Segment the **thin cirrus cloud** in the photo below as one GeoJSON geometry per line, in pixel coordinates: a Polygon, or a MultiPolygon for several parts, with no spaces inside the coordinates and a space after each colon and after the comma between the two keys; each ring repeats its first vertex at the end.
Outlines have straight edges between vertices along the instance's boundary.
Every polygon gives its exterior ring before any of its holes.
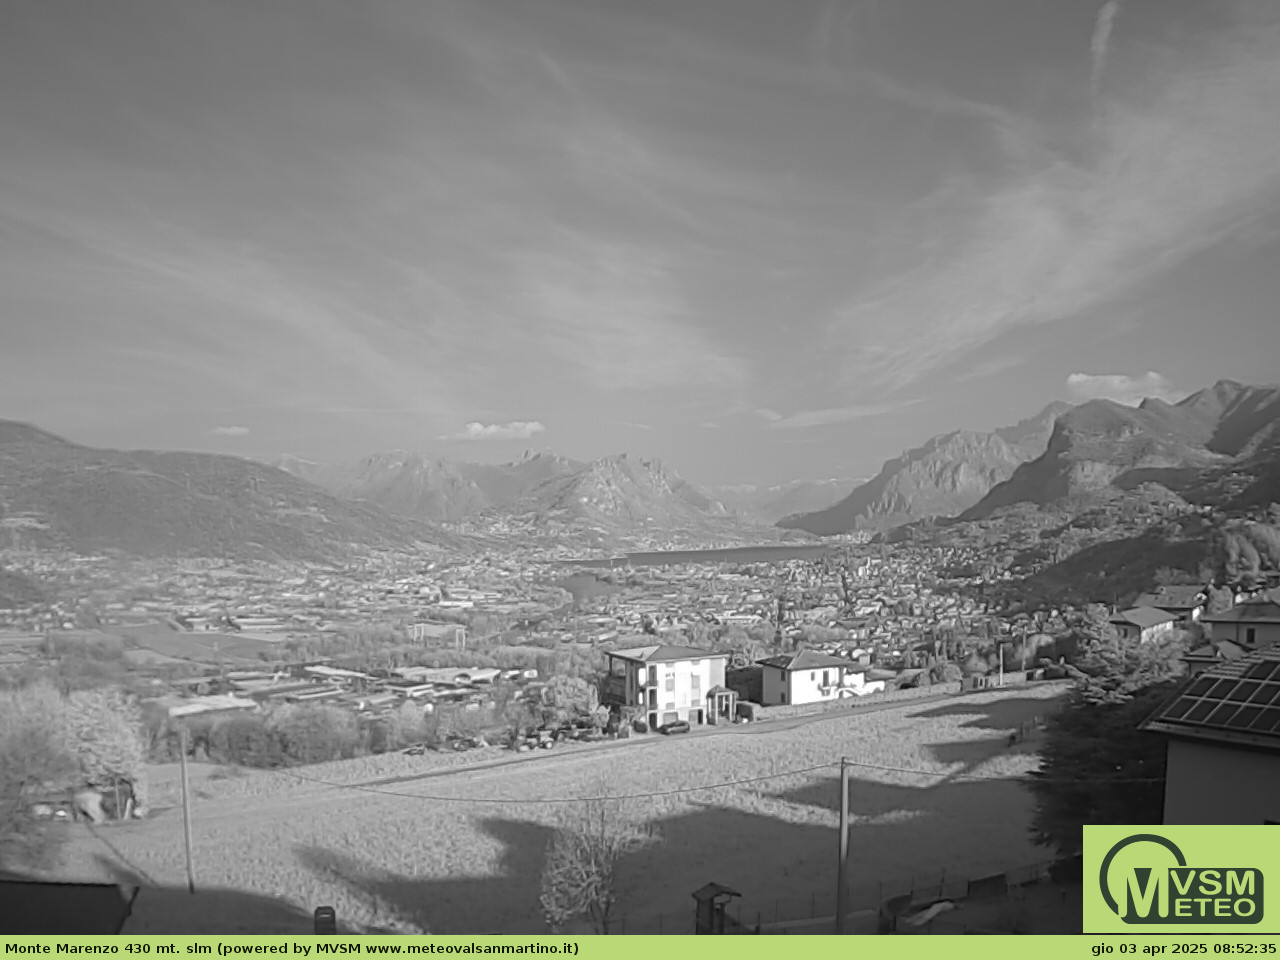
{"type": "Polygon", "coordinates": [[[226,437],[238,437],[246,435],[250,433],[249,428],[238,425],[228,425],[224,426],[216,426],[209,431],[210,435],[226,437]]]}
{"type": "Polygon", "coordinates": [[[987,378],[1017,368],[1026,362],[1024,357],[1011,355],[974,362],[964,366],[954,379],[958,382],[967,382],[987,378]]]}
{"type": "Polygon", "coordinates": [[[466,424],[460,433],[441,437],[438,439],[447,440],[472,441],[500,441],[529,439],[547,429],[540,421],[511,421],[503,423],[486,423],[473,421],[466,424]]]}
{"type": "Polygon", "coordinates": [[[1155,398],[1171,402],[1182,398],[1188,392],[1178,390],[1168,378],[1155,371],[1148,371],[1144,375],[1136,377],[1120,374],[1091,374],[1079,372],[1070,374],[1066,380],[1066,389],[1071,398],[1078,401],[1097,399],[1107,399],[1126,405],[1135,405],[1147,398],[1155,398]]]}
{"type": "Polygon", "coordinates": [[[560,242],[545,250],[528,252],[520,262],[520,291],[534,312],[536,324],[523,328],[531,347],[569,365],[592,386],[603,391],[669,389],[694,384],[717,389],[733,389],[745,380],[745,364],[692,323],[693,313],[668,257],[650,246],[597,238],[568,229],[560,231],[560,242]]]}
{"type": "Polygon", "coordinates": [[[879,286],[851,299],[828,324],[828,333],[877,356],[876,364],[850,362],[847,374],[858,382],[901,388],[1011,329],[1079,316],[1126,293],[1280,205],[1280,125],[1275,124],[1275,103],[1280,101],[1280,8],[1262,8],[1194,48],[1159,50],[1118,47],[1112,32],[1114,7],[1095,35],[1093,65],[1124,62],[1124,83],[1097,104],[1086,155],[1052,155],[1033,131],[998,122],[996,133],[1009,170],[984,187],[949,179],[938,193],[934,222],[920,228],[953,237],[955,252],[939,261],[909,264],[879,286]]]}
{"type": "Polygon", "coordinates": [[[757,411],[765,420],[765,430],[794,430],[840,423],[885,414],[918,402],[918,399],[891,403],[850,406],[802,411],[786,416],[780,415],[776,411],[765,409],[757,411]]]}

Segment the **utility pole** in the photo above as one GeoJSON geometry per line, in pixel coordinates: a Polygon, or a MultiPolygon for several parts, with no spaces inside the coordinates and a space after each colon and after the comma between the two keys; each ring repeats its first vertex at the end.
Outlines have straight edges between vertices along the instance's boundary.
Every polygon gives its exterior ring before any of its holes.
{"type": "Polygon", "coordinates": [[[1003,645],[1002,643],[998,643],[999,659],[999,686],[1003,687],[1004,683],[1003,645]]]}
{"type": "Polygon", "coordinates": [[[189,797],[189,786],[187,768],[187,730],[185,724],[180,727],[180,754],[185,851],[188,886],[189,893],[195,893],[192,848],[191,819],[189,797]]]}
{"type": "Polygon", "coordinates": [[[847,758],[841,757],[841,769],[839,851],[835,923],[835,932],[838,936],[844,933],[848,886],[849,814],[849,787],[850,769],[847,758]]]}

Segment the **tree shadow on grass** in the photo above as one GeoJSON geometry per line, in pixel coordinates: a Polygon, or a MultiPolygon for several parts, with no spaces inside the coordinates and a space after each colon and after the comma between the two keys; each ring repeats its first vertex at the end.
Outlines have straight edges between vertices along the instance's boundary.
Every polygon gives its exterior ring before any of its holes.
{"type": "Polygon", "coordinates": [[[972,720],[961,725],[967,728],[1014,730],[1022,724],[1039,716],[1046,716],[1058,712],[1067,697],[1065,690],[1061,697],[1047,698],[1013,697],[980,702],[965,700],[922,711],[913,716],[924,718],[954,716],[973,716],[972,720]]]}
{"type": "Polygon", "coordinates": [[[373,914],[389,921],[406,921],[428,932],[442,934],[483,933],[497,934],[545,932],[541,918],[538,888],[545,852],[551,833],[548,828],[532,823],[487,817],[478,824],[483,832],[501,842],[503,849],[498,870],[490,875],[443,880],[396,875],[351,855],[313,846],[300,848],[297,856],[304,867],[332,882],[337,882],[373,914]]]}
{"type": "Polygon", "coordinates": [[[157,886],[108,857],[96,856],[97,865],[109,883],[54,883],[35,878],[10,877],[30,882],[9,884],[3,893],[5,910],[0,910],[0,934],[98,934],[118,932],[127,935],[150,934],[311,934],[314,920],[294,905],[280,899],[237,890],[197,888],[193,894],[184,887],[157,886]]]}
{"type": "MultiPolygon", "coordinates": [[[[617,868],[621,899],[616,933],[692,933],[694,912],[693,891],[714,880],[740,892],[733,909],[745,923],[832,915],[838,843],[838,782],[828,779],[785,793],[710,800],[653,821],[662,842],[626,857],[617,868]]],[[[949,783],[923,788],[854,780],[851,791],[852,818],[850,904],[853,909],[875,909],[881,898],[918,884],[936,883],[941,875],[982,876],[1048,858],[1031,844],[1026,826],[1031,802],[1017,783],[949,783]]],[[[479,827],[504,845],[498,869],[486,876],[438,879],[394,874],[358,857],[317,847],[299,849],[299,859],[309,869],[342,884],[352,896],[385,916],[400,916],[432,934],[509,934],[546,932],[537,895],[550,829],[533,823],[487,817],[479,827]]]]}

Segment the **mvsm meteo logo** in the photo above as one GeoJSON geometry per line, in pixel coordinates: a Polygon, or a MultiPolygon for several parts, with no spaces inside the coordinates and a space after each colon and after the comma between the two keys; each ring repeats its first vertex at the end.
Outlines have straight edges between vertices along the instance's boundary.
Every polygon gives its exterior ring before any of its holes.
{"type": "Polygon", "coordinates": [[[1099,876],[1101,894],[1106,906],[1127,925],[1219,924],[1230,925],[1257,924],[1263,920],[1264,880],[1262,869],[1249,866],[1207,866],[1189,865],[1181,849],[1166,837],[1150,833],[1141,833],[1126,837],[1113,844],[1102,861],[1099,876]]]}

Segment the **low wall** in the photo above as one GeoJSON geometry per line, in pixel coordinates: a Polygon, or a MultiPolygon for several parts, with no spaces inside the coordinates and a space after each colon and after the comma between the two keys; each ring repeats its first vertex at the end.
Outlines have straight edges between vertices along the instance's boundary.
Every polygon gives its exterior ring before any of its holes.
{"type": "Polygon", "coordinates": [[[958,694],[961,689],[960,681],[950,682],[850,697],[838,700],[795,705],[760,706],[756,708],[756,716],[760,721],[775,720],[818,714],[856,711],[858,708],[878,704],[906,701],[943,694],[958,694]]]}

